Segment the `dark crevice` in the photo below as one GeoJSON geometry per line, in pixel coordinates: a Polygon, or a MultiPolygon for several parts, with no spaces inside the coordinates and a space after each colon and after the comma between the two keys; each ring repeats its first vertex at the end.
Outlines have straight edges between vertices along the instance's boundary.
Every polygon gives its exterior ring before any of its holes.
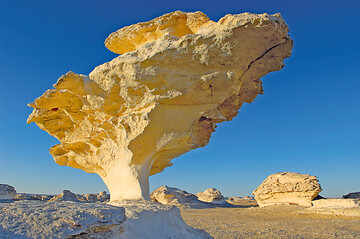
{"type": "Polygon", "coordinates": [[[280,45],[284,44],[288,39],[286,41],[275,45],[270,48],[264,52],[264,53],[254,60],[250,62],[247,68],[239,78],[240,79],[242,78],[245,73],[249,70],[253,63],[260,59],[268,53],[268,52],[277,47],[280,45]]]}

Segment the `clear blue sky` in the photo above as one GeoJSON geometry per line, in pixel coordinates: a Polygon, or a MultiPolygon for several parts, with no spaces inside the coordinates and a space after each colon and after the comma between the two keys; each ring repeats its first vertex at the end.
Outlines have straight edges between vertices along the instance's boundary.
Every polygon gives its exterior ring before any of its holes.
{"type": "Polygon", "coordinates": [[[285,63],[285,68],[262,78],[265,94],[257,98],[253,103],[244,105],[239,114],[233,121],[220,124],[207,146],[190,152],[174,160],[174,166],[167,168],[163,173],[150,177],[151,190],[163,184],[180,188],[194,193],[213,187],[220,189],[225,196],[247,196],[270,174],[285,171],[304,173],[318,176],[323,189],[322,196],[340,196],[352,191],[360,191],[360,73],[360,1],[271,1],[265,0],[249,1],[219,0],[197,1],[114,1],[64,0],[60,1],[26,0],[22,1],[0,0],[0,183],[12,184],[19,192],[60,193],[64,188],[79,193],[98,192],[106,188],[99,176],[68,167],[57,166],[47,149],[57,143],[56,139],[41,130],[34,124],[27,125],[26,120],[32,109],[26,106],[53,85],[60,76],[70,71],[87,75],[95,67],[118,56],[105,48],[103,42],[110,33],[122,27],[142,21],[147,21],[163,14],[177,10],[188,11],[201,10],[213,20],[217,20],[227,13],[251,12],[256,13],[281,13],[290,29],[290,35],[294,42],[293,54],[285,63]]]}

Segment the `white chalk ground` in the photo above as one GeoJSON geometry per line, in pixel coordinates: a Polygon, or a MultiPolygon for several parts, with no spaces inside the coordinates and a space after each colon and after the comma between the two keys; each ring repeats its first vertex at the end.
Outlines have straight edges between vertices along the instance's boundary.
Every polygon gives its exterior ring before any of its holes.
{"type": "Polygon", "coordinates": [[[24,201],[16,201],[11,203],[0,203],[0,238],[19,239],[39,238],[43,239],[60,238],[65,238],[76,235],[83,235],[81,236],[91,235],[95,238],[110,238],[118,234],[121,231],[122,223],[126,220],[124,208],[104,204],[92,203],[58,202],[24,201]]]}
{"type": "Polygon", "coordinates": [[[202,230],[193,228],[187,225],[182,218],[179,210],[176,206],[170,205],[165,205],[150,201],[137,201],[135,205],[133,201],[117,201],[110,204],[126,208],[125,209],[127,220],[124,223],[125,232],[119,237],[128,239],[135,238],[151,239],[158,238],[176,238],[183,239],[212,238],[208,233],[202,230]]]}
{"type": "Polygon", "coordinates": [[[27,239],[34,238],[39,239],[74,238],[124,239],[149,238],[172,238],[176,239],[184,238],[195,239],[212,238],[209,234],[202,230],[193,228],[187,225],[182,218],[178,207],[167,205],[162,205],[154,202],[144,201],[132,201],[112,203],[112,205],[99,203],[61,202],[21,201],[0,203],[0,239],[27,239]]]}

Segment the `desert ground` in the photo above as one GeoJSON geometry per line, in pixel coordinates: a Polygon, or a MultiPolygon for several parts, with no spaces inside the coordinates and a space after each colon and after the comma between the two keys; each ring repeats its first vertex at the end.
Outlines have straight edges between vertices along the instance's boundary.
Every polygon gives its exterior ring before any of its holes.
{"type": "Polygon", "coordinates": [[[236,208],[221,208],[199,209],[181,209],[181,215],[188,225],[206,231],[215,238],[360,238],[360,217],[350,217],[326,215],[317,214],[312,212],[307,212],[305,207],[288,205],[262,207],[258,207],[249,200],[248,202],[244,201],[243,204],[236,208]]]}

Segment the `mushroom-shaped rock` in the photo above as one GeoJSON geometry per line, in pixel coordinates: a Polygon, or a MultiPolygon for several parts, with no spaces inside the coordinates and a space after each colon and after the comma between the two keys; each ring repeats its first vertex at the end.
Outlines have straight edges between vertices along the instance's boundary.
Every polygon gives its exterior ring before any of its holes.
{"type": "Polygon", "coordinates": [[[77,198],[76,194],[75,194],[69,190],[62,190],[64,191],[60,194],[56,196],[49,200],[52,201],[70,201],[79,202],[78,198],[77,198]]]}
{"type": "Polygon", "coordinates": [[[204,191],[205,192],[200,192],[196,194],[196,195],[200,201],[214,203],[218,204],[222,204],[226,203],[225,197],[222,195],[220,191],[214,188],[210,188],[204,191]]]}
{"type": "Polygon", "coordinates": [[[16,191],[14,187],[6,184],[0,184],[0,200],[10,200],[14,199],[14,198],[16,195],[16,191]]]}
{"type": "Polygon", "coordinates": [[[312,206],[312,201],[322,190],[316,176],[312,176],[304,174],[295,173],[287,172],[271,174],[253,193],[257,202],[260,207],[271,205],[282,204],[291,204],[305,206],[312,206]]]}
{"type": "Polygon", "coordinates": [[[156,189],[151,193],[151,200],[164,204],[181,204],[188,203],[192,204],[197,203],[201,203],[195,195],[179,189],[174,187],[170,187],[163,185],[156,189]]]}
{"type": "Polygon", "coordinates": [[[150,199],[149,186],[149,176],[161,172],[167,167],[172,165],[171,160],[193,149],[205,146],[208,142],[218,123],[230,120],[237,115],[239,109],[244,102],[250,103],[263,92],[260,78],[270,72],[280,70],[283,66],[283,60],[291,55],[292,41],[288,35],[288,29],[280,14],[253,14],[247,13],[226,15],[217,22],[212,22],[202,12],[188,13],[176,12],[162,16],[146,23],[139,23],[122,29],[110,35],[106,42],[109,49],[115,52],[124,53],[111,61],[97,67],[87,76],[70,72],[60,78],[54,86],[29,105],[34,109],[27,122],[35,122],[39,127],[58,139],[60,143],[49,150],[58,164],[78,168],[87,172],[99,174],[109,189],[112,200],[133,199],[150,199]]]}
{"type": "Polygon", "coordinates": [[[346,199],[360,199],[360,192],[353,192],[349,193],[345,195],[343,195],[343,198],[346,199]]]}

